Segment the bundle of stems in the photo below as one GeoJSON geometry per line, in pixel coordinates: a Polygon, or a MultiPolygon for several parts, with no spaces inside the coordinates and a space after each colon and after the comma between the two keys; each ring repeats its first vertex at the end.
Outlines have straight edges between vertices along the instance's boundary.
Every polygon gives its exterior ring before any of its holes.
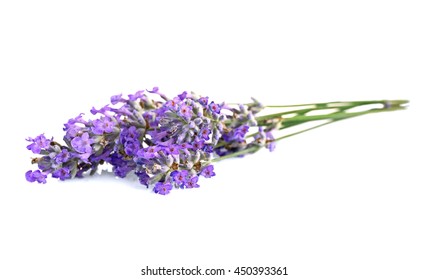
{"type": "MultiPolygon", "coordinates": [[[[281,112],[256,117],[258,126],[264,127],[273,126],[280,131],[285,131],[290,128],[307,123],[317,123],[311,127],[298,130],[292,133],[285,133],[275,138],[275,141],[278,141],[339,121],[369,114],[402,110],[406,109],[409,102],[408,100],[372,100],[368,101],[356,101],[316,103],[289,105],[276,105],[264,106],[264,108],[270,108],[279,110],[281,112]],[[318,121],[323,121],[320,125],[318,121]]],[[[220,157],[214,159],[213,162],[220,161],[226,159],[253,153],[261,148],[257,146],[253,146],[240,151],[220,157]]],[[[253,137],[256,133],[247,136],[247,138],[253,137]]],[[[221,142],[218,146],[222,146],[221,142]]]]}

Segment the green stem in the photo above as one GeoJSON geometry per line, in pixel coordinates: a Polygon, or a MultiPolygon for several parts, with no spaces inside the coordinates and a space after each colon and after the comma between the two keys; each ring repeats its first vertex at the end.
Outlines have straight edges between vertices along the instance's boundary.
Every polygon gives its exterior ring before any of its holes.
{"type": "Polygon", "coordinates": [[[402,108],[390,108],[372,109],[364,111],[358,112],[354,112],[348,113],[350,112],[341,111],[329,114],[322,115],[304,116],[306,115],[301,116],[299,115],[291,118],[285,119],[284,119],[282,123],[286,123],[290,121],[294,123],[299,123],[299,124],[310,121],[321,120],[329,119],[334,120],[339,120],[372,113],[384,112],[389,111],[394,111],[404,109],[404,107],[402,108]]]}
{"type": "MultiPolygon", "coordinates": [[[[308,122],[314,121],[325,120],[326,122],[315,126],[292,133],[281,136],[274,140],[277,141],[315,129],[337,121],[373,113],[386,112],[390,111],[403,110],[408,102],[407,100],[375,100],[373,101],[335,102],[307,104],[280,106],[267,106],[265,107],[274,108],[299,107],[304,106],[309,108],[288,111],[257,117],[258,126],[263,126],[272,127],[272,125],[276,126],[280,130],[308,122]],[[356,112],[346,112],[350,110],[364,105],[382,105],[382,108],[374,108],[356,112]],[[327,114],[311,115],[306,115],[310,112],[323,109],[336,109],[336,112],[327,114]],[[295,114],[295,116],[288,118],[282,117],[289,114],[295,114]]],[[[230,158],[236,157],[256,152],[262,147],[258,146],[253,146],[246,149],[214,159],[210,162],[215,162],[230,158]]],[[[254,136],[256,134],[253,134],[246,137],[247,138],[254,136]]],[[[223,146],[223,144],[219,144],[218,146],[223,146]]]]}
{"type": "Polygon", "coordinates": [[[357,101],[345,102],[341,101],[337,102],[317,103],[298,104],[288,105],[269,105],[264,107],[269,108],[280,108],[295,107],[299,107],[310,106],[315,108],[313,109],[320,109],[337,108],[335,107],[354,105],[354,107],[357,106],[375,104],[385,104],[389,102],[394,106],[395,105],[403,105],[409,102],[407,101],[409,100],[373,100],[369,101],[357,101]]]}
{"type": "MultiPolygon", "coordinates": [[[[371,109],[373,110],[388,111],[402,109],[406,108],[403,106],[409,102],[406,100],[375,100],[373,101],[363,101],[341,102],[318,103],[310,104],[304,104],[284,106],[266,106],[270,108],[299,107],[304,106],[309,108],[301,109],[281,112],[273,114],[257,117],[256,119],[259,125],[263,125],[266,124],[266,121],[272,121],[279,118],[280,120],[284,115],[291,114],[297,114],[297,116],[287,119],[302,123],[306,121],[318,120],[320,116],[331,116],[335,114],[343,113],[342,116],[345,116],[345,114],[353,114],[345,112],[347,110],[359,107],[365,105],[381,105],[384,107],[381,109],[371,109]],[[337,109],[339,112],[323,115],[305,116],[310,112],[324,109],[337,109]]],[[[324,119],[331,117],[324,117],[320,119],[324,119]]],[[[356,113],[362,113],[361,111],[356,113]]],[[[337,118],[341,118],[339,115],[337,118]]]]}

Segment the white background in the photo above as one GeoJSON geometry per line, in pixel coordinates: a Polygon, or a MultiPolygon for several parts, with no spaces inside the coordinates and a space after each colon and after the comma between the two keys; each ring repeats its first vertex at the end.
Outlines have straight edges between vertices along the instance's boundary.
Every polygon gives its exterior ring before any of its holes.
{"type": "MultiPolygon", "coordinates": [[[[0,86],[2,109],[0,215],[0,279],[157,279],[139,276],[140,269],[147,266],[222,268],[234,270],[235,266],[287,266],[290,279],[428,279],[427,181],[427,76],[428,72],[427,9],[424,1],[181,1],[99,1],[5,1],[0,4],[0,86]],[[175,191],[166,197],[155,195],[131,180],[117,180],[108,175],[64,182],[49,181],[47,185],[27,184],[23,175],[30,167],[31,153],[25,149],[25,137],[44,134],[62,137],[62,124],[79,113],[107,104],[110,96],[121,92],[128,94],[158,85],[170,97],[184,90],[192,90],[220,102],[247,102],[252,95],[267,104],[288,104],[325,101],[379,99],[411,99],[411,106],[405,111],[365,116],[341,122],[281,141],[274,152],[263,151],[250,157],[215,164],[217,177],[202,181],[200,190],[175,191]]],[[[226,277],[206,277],[200,279],[254,279],[230,275],[226,277]]],[[[185,279],[177,276],[161,279],[185,279]]]]}

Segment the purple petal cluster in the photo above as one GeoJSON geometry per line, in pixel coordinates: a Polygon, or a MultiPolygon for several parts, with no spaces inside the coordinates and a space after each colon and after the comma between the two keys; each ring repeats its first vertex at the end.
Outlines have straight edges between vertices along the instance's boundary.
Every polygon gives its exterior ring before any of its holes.
{"type": "Polygon", "coordinates": [[[64,124],[64,145],[49,139],[42,134],[34,138],[28,138],[29,144],[27,149],[41,156],[31,161],[38,166],[38,170],[26,172],[25,177],[30,182],[45,183],[48,175],[59,180],[64,180],[95,173],[102,164],[110,164],[116,176],[123,178],[132,173],[138,177],[140,182],[158,194],[165,195],[175,188],[198,188],[201,176],[207,179],[215,176],[214,167],[211,163],[213,159],[255,146],[264,146],[272,150],[274,146],[274,140],[270,132],[260,127],[258,131],[255,116],[263,107],[258,101],[235,108],[222,103],[217,103],[206,97],[201,97],[192,93],[184,92],[170,99],[157,88],[151,90],[139,91],[126,97],[121,94],[111,97],[111,103],[98,109],[93,107],[90,111],[94,117],[86,120],[81,113],[64,124]],[[250,130],[256,126],[256,134],[249,135],[250,130]],[[254,136],[252,142],[248,136],[254,136]]]}
{"type": "Polygon", "coordinates": [[[27,149],[32,151],[33,153],[38,154],[40,153],[42,149],[47,149],[49,146],[51,142],[52,141],[48,139],[43,135],[45,134],[42,134],[34,138],[29,138],[26,140],[32,143],[27,146],[27,149]]]}

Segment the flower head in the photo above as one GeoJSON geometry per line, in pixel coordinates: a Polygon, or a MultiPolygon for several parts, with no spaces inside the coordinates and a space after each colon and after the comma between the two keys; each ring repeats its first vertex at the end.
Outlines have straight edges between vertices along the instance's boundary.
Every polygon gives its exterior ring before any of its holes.
{"type": "Polygon", "coordinates": [[[163,149],[168,153],[172,155],[179,155],[180,151],[180,146],[175,144],[172,144],[168,146],[163,149]]]}
{"type": "Polygon", "coordinates": [[[175,171],[175,173],[173,175],[173,179],[177,186],[182,187],[185,183],[187,181],[188,171],[186,170],[182,170],[180,171],[175,171]]]}
{"type": "Polygon", "coordinates": [[[200,132],[199,135],[202,139],[207,140],[209,140],[209,136],[211,133],[211,129],[210,131],[209,127],[203,127],[200,132]]]}
{"type": "Polygon", "coordinates": [[[33,160],[38,166],[40,170],[26,172],[27,181],[45,183],[47,175],[63,180],[82,176],[87,173],[93,174],[101,164],[111,164],[114,174],[122,179],[132,173],[137,176],[141,184],[153,189],[155,193],[166,195],[174,188],[198,188],[199,177],[211,178],[215,175],[212,161],[220,156],[227,155],[250,148],[255,145],[266,146],[271,149],[273,139],[263,130],[263,141],[256,135],[252,143],[246,136],[251,126],[257,126],[255,114],[259,105],[253,104],[232,107],[212,101],[207,97],[196,96],[193,92],[185,91],[171,99],[154,87],[152,90],[143,90],[127,95],[120,94],[111,97],[111,103],[99,109],[92,108],[90,112],[94,115],[100,114],[95,120],[85,120],[83,113],[69,120],[64,126],[66,146],[45,138],[43,134],[29,140],[28,149],[41,156],[33,160]]]}
{"type": "Polygon", "coordinates": [[[208,104],[208,102],[209,98],[207,97],[200,97],[198,100],[198,102],[204,106],[207,106],[208,104]]]}
{"type": "Polygon", "coordinates": [[[214,113],[219,114],[221,109],[221,107],[219,105],[212,101],[209,105],[209,109],[214,113]]]}
{"type": "Polygon", "coordinates": [[[33,171],[30,170],[25,173],[26,180],[30,182],[36,182],[45,184],[47,176],[44,174],[39,170],[33,171]]]}
{"type": "Polygon", "coordinates": [[[160,147],[156,146],[150,146],[150,147],[143,149],[138,150],[137,155],[137,156],[141,157],[145,159],[152,159],[158,156],[158,152],[160,149],[160,147]]]}
{"type": "Polygon", "coordinates": [[[134,94],[129,94],[128,96],[130,101],[135,101],[139,99],[139,98],[143,98],[145,97],[144,92],[144,90],[139,90],[141,91],[138,91],[134,94]]]}
{"type": "Polygon", "coordinates": [[[179,100],[183,100],[187,98],[188,97],[188,93],[185,91],[181,94],[177,96],[181,99],[179,100]]]}
{"type": "Polygon", "coordinates": [[[214,167],[213,165],[209,165],[205,167],[204,167],[201,172],[201,175],[206,178],[210,178],[216,175],[214,171],[214,167]]]}
{"type": "Polygon", "coordinates": [[[32,152],[36,154],[40,153],[42,149],[46,149],[49,147],[51,140],[47,139],[44,135],[45,134],[42,134],[33,139],[32,138],[28,138],[27,141],[33,142],[31,144],[27,146],[27,149],[32,151],[32,152]]]}
{"type": "Polygon", "coordinates": [[[90,153],[92,152],[92,148],[91,145],[93,142],[93,140],[92,140],[87,132],[86,132],[79,136],[78,136],[72,139],[71,144],[72,146],[77,152],[82,153],[90,153]]]}
{"type": "Polygon", "coordinates": [[[159,182],[155,185],[154,190],[154,192],[158,194],[164,195],[169,194],[169,193],[172,189],[172,185],[169,183],[165,183],[159,182]]]}
{"type": "Polygon", "coordinates": [[[126,101],[123,97],[122,99],[122,94],[117,94],[119,95],[115,95],[110,98],[112,99],[110,99],[112,104],[114,105],[120,102],[122,102],[126,101]]]}
{"type": "Polygon", "coordinates": [[[104,133],[109,133],[113,132],[113,131],[115,124],[109,117],[101,117],[101,118],[94,121],[93,120],[93,125],[92,130],[94,134],[101,135],[104,133]]]}
{"type": "Polygon", "coordinates": [[[52,175],[53,178],[58,178],[62,181],[65,181],[63,180],[71,178],[70,171],[70,169],[66,167],[62,168],[61,168],[53,172],[52,175]]]}
{"type": "Polygon", "coordinates": [[[179,112],[181,116],[187,120],[189,120],[192,116],[193,113],[191,107],[185,104],[182,104],[179,109],[179,112]]]}
{"type": "Polygon", "coordinates": [[[203,140],[198,140],[196,139],[193,144],[193,149],[198,150],[202,149],[204,147],[205,141],[203,140]]]}
{"type": "Polygon", "coordinates": [[[199,177],[197,176],[195,176],[191,178],[186,181],[185,184],[186,188],[198,188],[200,187],[199,184],[197,184],[199,177]]]}
{"type": "Polygon", "coordinates": [[[68,161],[71,155],[67,149],[63,148],[60,153],[55,156],[55,161],[57,164],[64,163],[68,161]]]}

